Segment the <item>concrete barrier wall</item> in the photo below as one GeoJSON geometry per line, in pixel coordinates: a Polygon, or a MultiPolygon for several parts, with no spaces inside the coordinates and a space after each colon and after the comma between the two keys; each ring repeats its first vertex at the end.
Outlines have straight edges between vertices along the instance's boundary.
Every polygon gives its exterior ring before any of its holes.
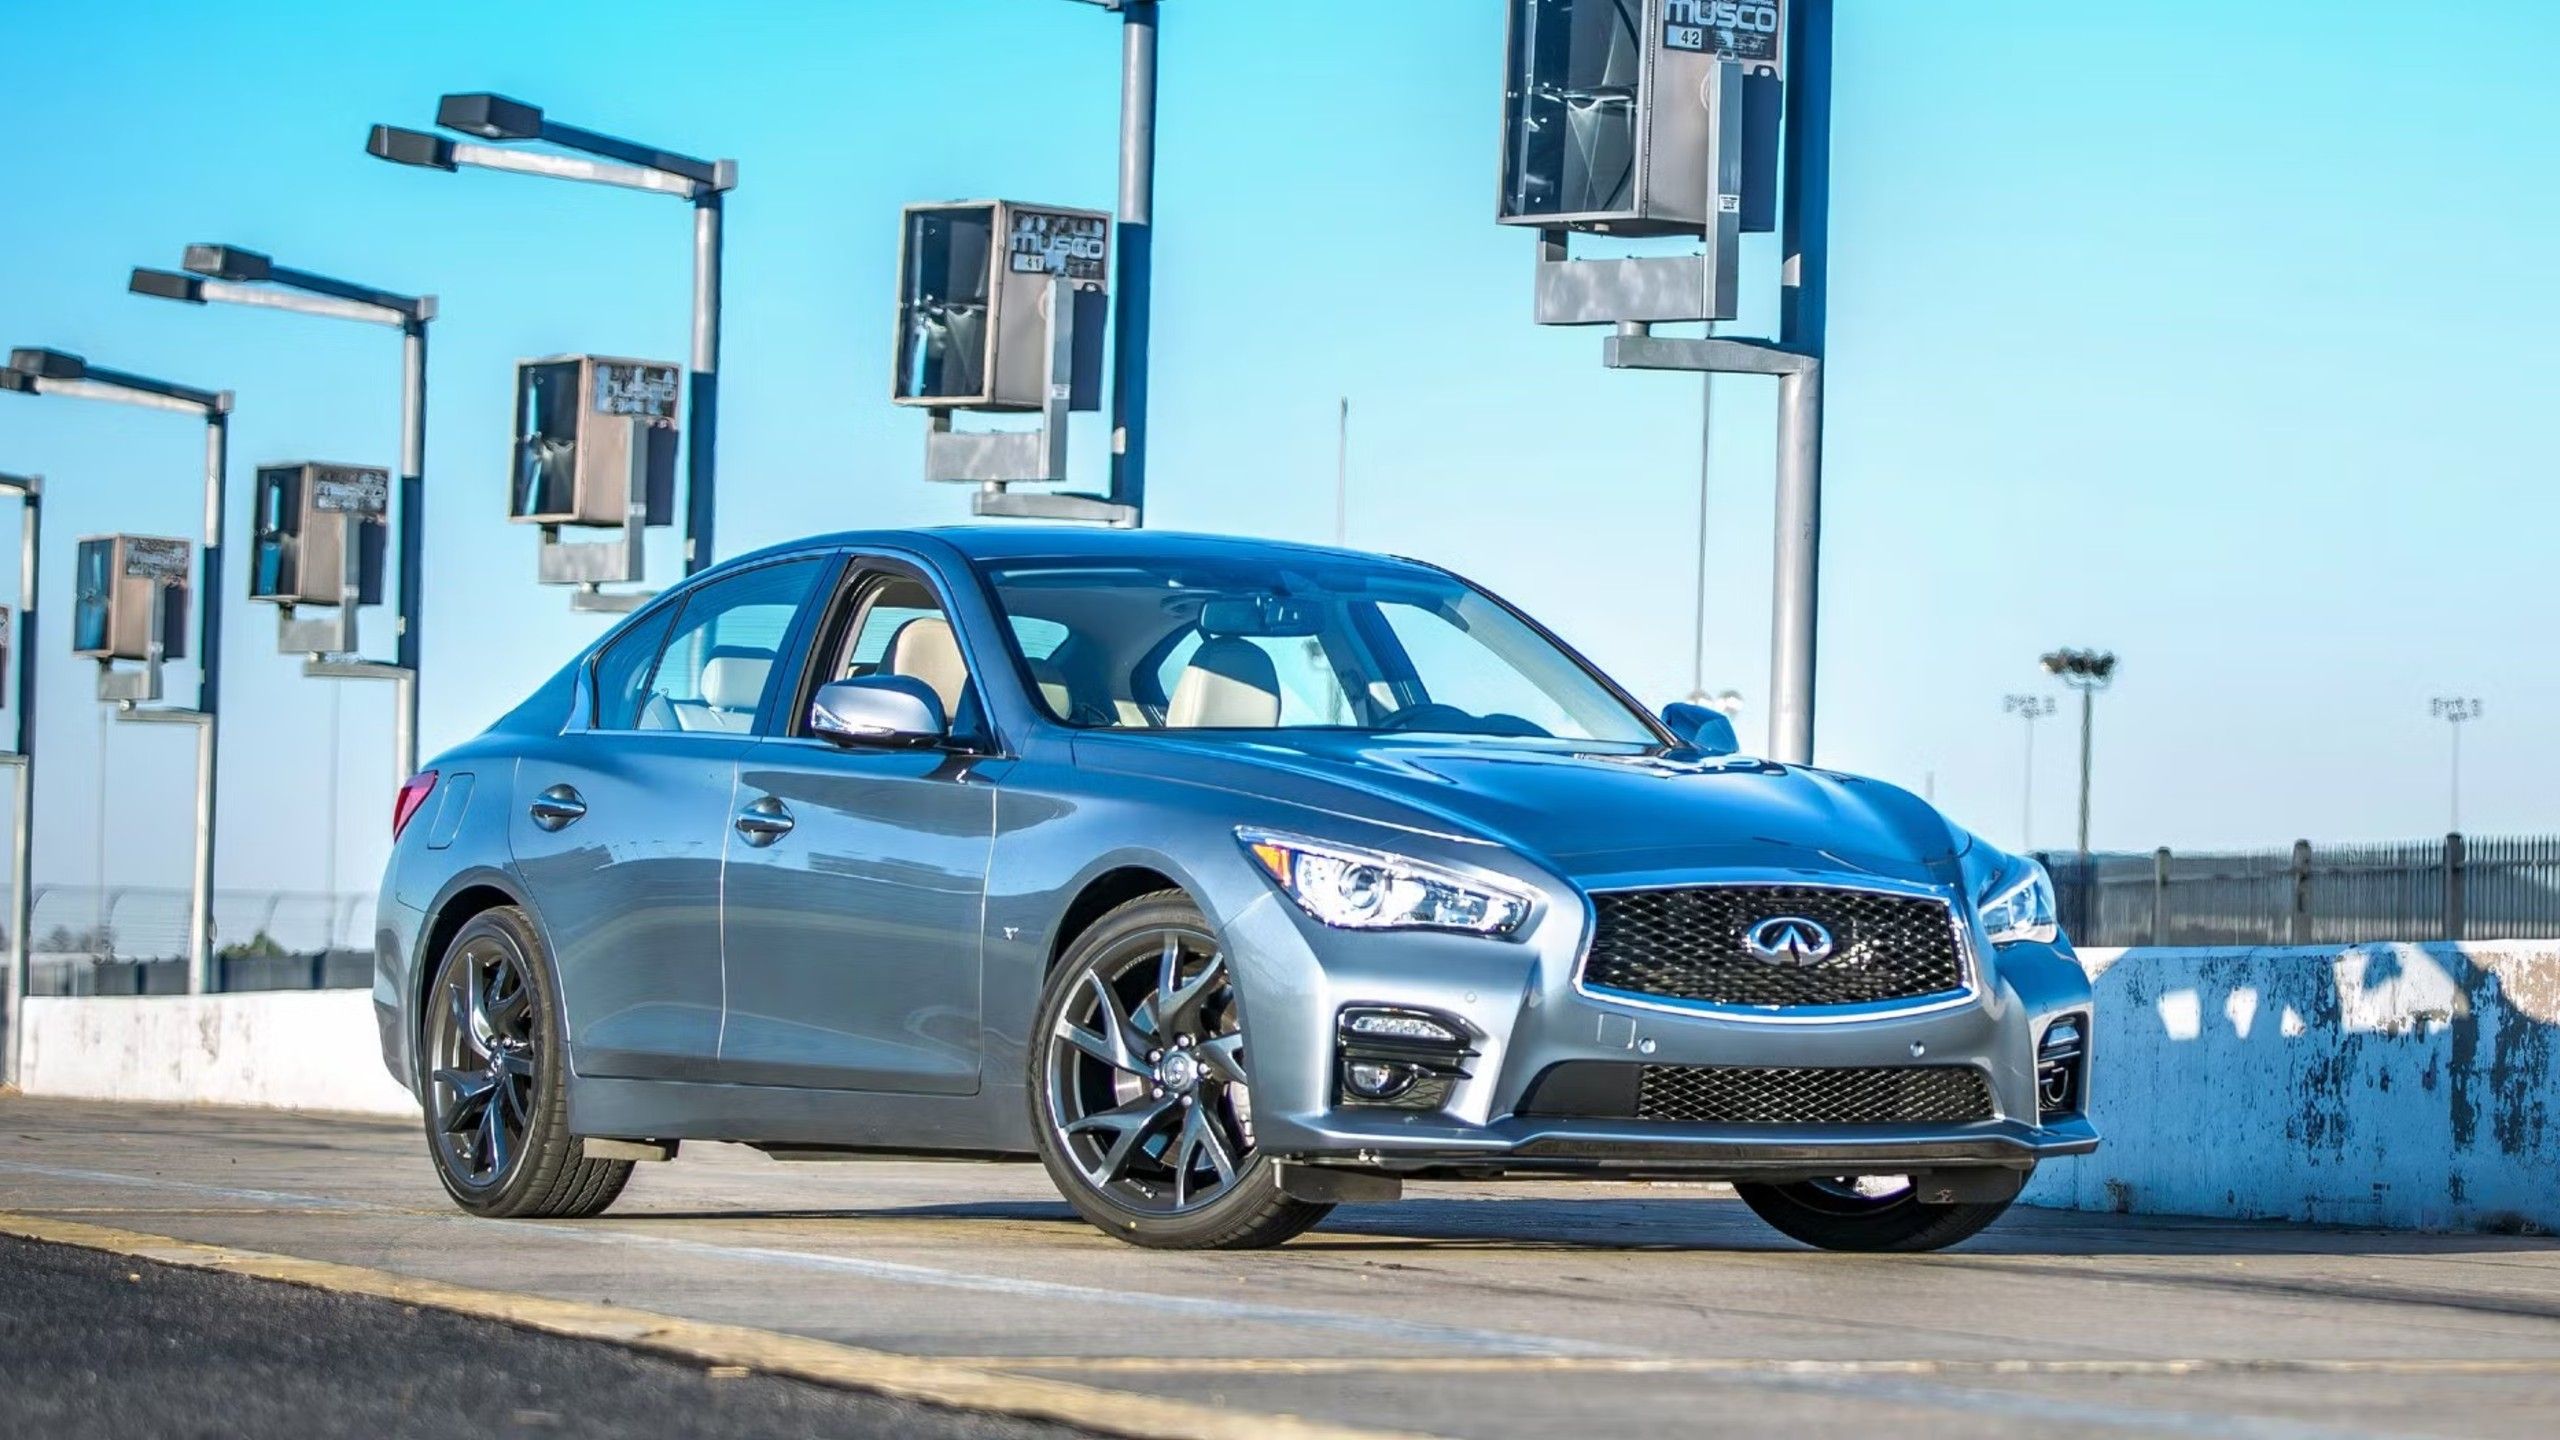
{"type": "MultiPolygon", "coordinates": [[[[2089,951],[2099,997],[2091,1107],[2106,1142],[2097,1155],[2047,1164],[2029,1185],[2028,1203],[2071,1208],[2447,1229],[2560,1229],[2560,1045],[2560,942],[2374,946],[2348,948],[2089,951]]],[[[417,1105],[383,1070],[367,991],[178,997],[32,998],[22,1086],[30,1094],[411,1115],[417,1105]]]]}
{"type": "Polygon", "coordinates": [[[27,1094],[76,1098],[415,1115],[417,1103],[384,1068],[369,990],[338,990],[185,996],[29,997],[19,1087],[27,1094]]]}
{"type": "Polygon", "coordinates": [[[2091,1113],[2105,1140],[2098,1154],[2043,1166],[2024,1197],[2029,1203],[2070,1208],[2426,1228],[2560,1231],[2560,1046],[2560,941],[2449,945],[2380,944],[2347,948],[2142,949],[2086,952],[2098,993],[2091,1113]]]}

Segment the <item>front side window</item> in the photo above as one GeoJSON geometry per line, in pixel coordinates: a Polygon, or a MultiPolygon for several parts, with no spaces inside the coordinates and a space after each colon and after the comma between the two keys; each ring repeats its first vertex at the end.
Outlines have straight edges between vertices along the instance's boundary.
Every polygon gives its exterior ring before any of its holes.
{"type": "Polygon", "coordinates": [[[596,681],[600,728],[742,734],[751,731],[773,679],[782,645],[819,572],[820,560],[809,558],[765,565],[706,584],[690,594],[663,631],[664,641],[646,666],[621,651],[628,642],[636,653],[644,641],[645,629],[623,637],[599,657],[596,681]]]}
{"type": "Polygon", "coordinates": [[[975,691],[957,634],[938,595],[920,578],[898,571],[877,571],[857,579],[849,618],[823,680],[839,680],[878,676],[899,676],[921,682],[934,692],[955,734],[975,730],[975,691]]]}
{"type": "Polygon", "coordinates": [[[1214,559],[1009,561],[984,567],[1041,702],[1055,719],[1093,728],[1203,730],[1334,729],[1653,745],[1663,737],[1594,673],[1496,600],[1446,573],[1395,562],[1291,556],[1266,562],[1214,559]],[[1036,657],[1023,641],[1036,632],[1048,648],[1036,657]]]}

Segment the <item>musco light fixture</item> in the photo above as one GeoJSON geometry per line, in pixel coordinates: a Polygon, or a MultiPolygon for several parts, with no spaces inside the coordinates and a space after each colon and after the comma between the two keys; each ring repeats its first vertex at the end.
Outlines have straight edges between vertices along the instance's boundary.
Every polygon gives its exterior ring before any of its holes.
{"type": "Polygon", "coordinates": [[[1549,324],[1724,320],[1735,314],[1739,234],[1776,228],[1784,10],[1779,0],[1511,0],[1498,219],[1542,230],[1537,320],[1549,324]],[[1630,237],[1701,236],[1700,256],[1587,261],[1569,260],[1565,240],[1572,231],[1630,237]]]}
{"type": "Polygon", "coordinates": [[[249,599],[279,606],[278,647],[281,653],[304,653],[317,657],[354,654],[358,649],[357,607],[380,604],[383,600],[390,475],[388,469],[312,462],[263,465],[257,470],[249,599]],[[296,617],[301,607],[321,608],[327,615],[315,621],[296,617]]]}
{"type": "Polygon", "coordinates": [[[1134,524],[1134,512],[1095,496],[1010,492],[1012,485],[1057,483],[1067,478],[1068,414],[1100,409],[1112,218],[1106,212],[1001,201],[966,201],[910,205],[903,212],[899,298],[892,398],[896,403],[929,409],[926,472],[928,480],[980,485],[975,514],[1134,524]],[[1037,430],[957,431],[951,419],[959,411],[1040,415],[1037,430]]]}
{"type": "Polygon", "coordinates": [[[644,530],[672,523],[681,371],[672,363],[575,354],[519,362],[509,519],[541,527],[540,583],[577,586],[573,609],[624,612],[645,601],[651,592],[606,592],[602,586],[645,579],[644,530]],[[609,529],[618,533],[606,542],[568,543],[559,539],[563,528],[609,529]]]}
{"type": "Polygon", "coordinates": [[[97,692],[99,700],[131,705],[160,700],[163,661],[186,657],[193,545],[178,538],[118,534],[82,538],[77,544],[74,580],[73,653],[100,663],[97,692]],[[141,672],[116,670],[118,661],[141,662],[141,672]]]}

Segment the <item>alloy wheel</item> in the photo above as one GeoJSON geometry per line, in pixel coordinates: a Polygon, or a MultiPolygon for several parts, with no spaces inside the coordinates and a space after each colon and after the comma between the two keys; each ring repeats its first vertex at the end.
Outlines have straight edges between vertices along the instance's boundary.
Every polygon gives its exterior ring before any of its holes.
{"type": "Polygon", "coordinates": [[[1059,1149],[1093,1187],[1124,1208],[1156,1216],[1195,1212],[1229,1193],[1252,1156],[1253,1139],[1239,1015],[1227,960],[1210,935],[1190,928],[1166,927],[1134,934],[1091,962],[1047,1040],[1049,1077],[1047,1119],[1059,1149]]]}
{"type": "Polygon", "coordinates": [[[497,1186],[524,1150],[533,1114],[537,1053],[535,998],[521,957],[495,937],[481,935],[457,953],[443,978],[433,1047],[432,1100],[441,1155],[450,1174],[474,1190],[497,1186]]]}

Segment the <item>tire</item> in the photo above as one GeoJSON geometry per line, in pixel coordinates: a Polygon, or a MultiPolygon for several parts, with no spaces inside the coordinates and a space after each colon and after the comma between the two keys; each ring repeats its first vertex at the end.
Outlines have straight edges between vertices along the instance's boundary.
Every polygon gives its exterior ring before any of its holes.
{"type": "Polygon", "coordinates": [[[440,958],[420,1027],[426,1139],[438,1177],[458,1207],[488,1218],[584,1218],[604,1212],[631,1178],[632,1162],[588,1159],[568,1127],[565,1047],[547,952],[528,915],[519,908],[502,905],[467,921],[440,958]]]}
{"type": "Polygon", "coordinates": [[[1943,1249],[1973,1236],[2005,1214],[2012,1200],[1935,1205],[1921,1203],[1907,1182],[1897,1190],[1873,1195],[1853,1190],[1854,1179],[1777,1184],[1736,1184],[1737,1194],[1762,1220],[1794,1239],[1825,1250],[1861,1252],[1919,1252],[1943,1249]]]}
{"type": "Polygon", "coordinates": [[[1220,941],[1198,908],[1178,891],[1141,896],[1109,912],[1075,939],[1045,984],[1027,1055],[1032,1128],[1040,1159],[1064,1198],[1091,1224],[1122,1242],[1158,1249],[1252,1249],[1282,1244],[1324,1219],[1333,1206],[1294,1200],[1280,1192],[1273,1161],[1253,1148],[1241,1017],[1220,941]]]}

